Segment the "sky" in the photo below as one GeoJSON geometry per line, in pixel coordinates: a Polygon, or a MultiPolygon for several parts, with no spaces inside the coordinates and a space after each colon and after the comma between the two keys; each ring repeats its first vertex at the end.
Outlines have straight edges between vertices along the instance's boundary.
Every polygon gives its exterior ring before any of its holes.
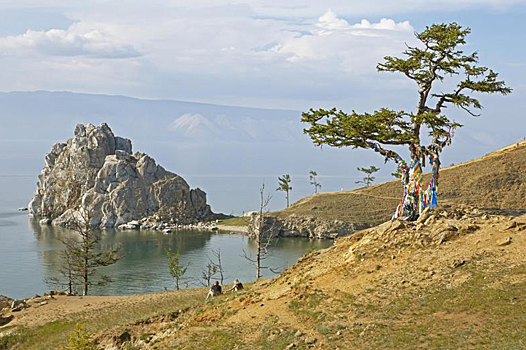
{"type": "MultiPolygon", "coordinates": [[[[129,96],[144,99],[169,99],[227,105],[304,111],[310,108],[338,108],[368,113],[383,107],[413,111],[416,105],[417,91],[415,84],[401,75],[376,72],[376,66],[385,55],[398,56],[409,45],[418,45],[413,34],[434,23],[456,22],[472,30],[463,49],[468,53],[479,51],[480,64],[494,68],[513,90],[510,96],[478,96],[484,108],[481,117],[474,118],[453,107],[447,109],[447,115],[465,125],[457,134],[452,147],[444,152],[445,164],[472,159],[492,150],[526,137],[526,44],[526,0],[384,0],[370,1],[354,0],[298,1],[258,0],[180,0],[120,1],[98,0],[0,0],[0,91],[66,91],[82,93],[129,96]]],[[[0,113],[0,120],[10,116],[0,113]]]]}
{"type": "Polygon", "coordinates": [[[0,92],[42,90],[116,94],[143,98],[184,100],[256,107],[299,109],[321,106],[335,106],[362,110],[374,108],[383,100],[396,107],[413,108],[416,87],[401,76],[376,72],[376,64],[386,55],[398,55],[407,45],[415,44],[414,31],[422,31],[428,24],[455,21],[472,29],[467,48],[480,51],[481,63],[493,67],[514,88],[516,96],[526,94],[526,49],[523,44],[526,30],[526,0],[419,0],[343,1],[339,0],[282,2],[277,0],[245,1],[201,0],[155,1],[0,0],[0,92]]]}

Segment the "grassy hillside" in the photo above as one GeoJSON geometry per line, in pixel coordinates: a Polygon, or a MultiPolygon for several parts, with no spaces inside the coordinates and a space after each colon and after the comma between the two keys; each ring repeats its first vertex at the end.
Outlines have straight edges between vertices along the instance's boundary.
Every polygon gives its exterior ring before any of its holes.
{"type": "Polygon", "coordinates": [[[34,325],[23,327],[23,319],[16,319],[0,332],[15,332],[0,338],[0,349],[29,349],[58,348],[65,344],[77,321],[82,321],[99,349],[292,349],[521,349],[525,347],[526,322],[524,290],[526,286],[526,216],[516,217],[492,214],[475,209],[456,209],[437,213],[418,223],[390,222],[337,240],[333,247],[310,253],[275,279],[259,281],[240,292],[231,292],[204,303],[205,289],[140,296],[124,297],[118,301],[61,297],[40,308],[31,308],[25,311],[25,320],[33,319],[34,325]],[[55,310],[55,319],[43,319],[46,310],[55,310]],[[76,311],[70,304],[81,303],[76,311]]]}
{"type": "MultiPolygon", "coordinates": [[[[526,141],[503,148],[473,161],[442,169],[440,173],[439,186],[439,205],[463,204],[485,209],[526,209],[526,141]]],[[[359,189],[350,192],[336,193],[325,193],[311,196],[300,200],[284,211],[273,213],[278,216],[283,217],[293,214],[314,216],[325,219],[346,221],[358,224],[376,225],[389,219],[400,199],[403,191],[399,180],[359,189]]],[[[423,182],[428,183],[430,175],[425,173],[423,182]]]]}
{"type": "MultiPolygon", "coordinates": [[[[442,208],[416,222],[390,222],[337,239],[331,248],[309,253],[275,279],[258,281],[239,292],[231,292],[205,303],[205,289],[123,297],[57,297],[44,305],[38,304],[17,314],[9,312],[2,316],[15,318],[0,330],[0,349],[26,349],[59,348],[66,343],[77,322],[83,323],[97,349],[334,349],[524,349],[526,329],[526,215],[518,216],[512,213],[525,208],[524,175],[521,171],[526,163],[526,148],[524,144],[500,150],[478,160],[446,169],[443,173],[441,190],[447,202],[457,201],[465,205],[442,208]],[[469,204],[484,208],[505,210],[482,210],[469,204]]],[[[324,194],[304,199],[280,215],[318,211],[322,217],[352,220],[365,219],[377,208],[376,221],[389,214],[388,197],[398,194],[395,182],[347,193],[324,194]]]]}

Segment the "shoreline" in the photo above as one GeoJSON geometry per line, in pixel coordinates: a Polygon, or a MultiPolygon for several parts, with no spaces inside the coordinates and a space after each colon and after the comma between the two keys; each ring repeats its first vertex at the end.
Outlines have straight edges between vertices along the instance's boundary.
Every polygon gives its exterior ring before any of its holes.
{"type": "Polygon", "coordinates": [[[219,231],[224,231],[237,233],[248,234],[248,226],[240,226],[220,225],[215,225],[219,231]]]}

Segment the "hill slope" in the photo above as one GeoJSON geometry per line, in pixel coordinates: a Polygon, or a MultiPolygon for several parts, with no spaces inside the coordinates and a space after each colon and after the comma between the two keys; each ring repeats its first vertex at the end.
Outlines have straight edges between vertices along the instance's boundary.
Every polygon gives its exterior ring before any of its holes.
{"type": "MultiPolygon", "coordinates": [[[[526,149],[526,140],[491,153],[481,158],[451,167],[443,168],[440,173],[439,192],[439,205],[468,205],[483,209],[495,209],[526,210],[526,149]]],[[[285,217],[293,214],[300,215],[314,216],[322,219],[347,221],[356,224],[376,225],[389,219],[400,200],[403,190],[399,181],[395,180],[390,182],[363,188],[348,192],[318,194],[302,199],[283,211],[274,213],[277,217],[285,217]]],[[[424,183],[428,183],[430,175],[424,174],[424,183]]]]}
{"type": "MultiPolygon", "coordinates": [[[[388,223],[338,240],[335,246],[309,255],[274,280],[262,282],[239,294],[229,294],[171,321],[136,325],[129,330],[138,348],[180,349],[291,349],[413,349],[417,348],[440,349],[516,348],[523,346],[523,336],[526,332],[525,299],[522,292],[526,285],[525,249],[526,245],[526,216],[514,219],[504,216],[487,214],[474,209],[440,213],[416,224],[388,223]],[[140,335],[155,330],[155,341],[139,342],[140,335]]],[[[98,338],[107,344],[112,342],[106,334],[98,338]]]]}
{"type": "Polygon", "coordinates": [[[79,297],[62,297],[38,308],[24,309],[25,323],[14,320],[11,324],[20,326],[34,319],[41,321],[46,308],[55,308],[56,320],[0,339],[0,345],[14,346],[18,349],[38,349],[44,338],[47,345],[57,347],[65,342],[74,322],[84,322],[102,349],[394,349],[438,349],[523,348],[526,329],[526,299],[523,292],[526,287],[526,215],[515,217],[486,213],[477,209],[465,208],[439,212],[415,223],[389,222],[337,240],[333,247],[309,254],[275,279],[257,282],[239,293],[232,292],[204,303],[205,290],[181,291],[173,294],[129,297],[125,313],[114,303],[94,300],[78,301],[79,297]],[[70,310],[68,304],[83,303],[83,308],[70,310]],[[97,303],[97,313],[83,311],[93,307],[89,303],[97,303]],[[165,298],[166,303],[158,305],[165,298]]]}
{"type": "MultiPolygon", "coordinates": [[[[525,143],[502,149],[478,160],[446,169],[442,173],[441,191],[446,204],[461,203],[424,216],[416,222],[390,221],[336,240],[331,248],[309,253],[275,279],[258,281],[241,292],[231,292],[205,303],[206,289],[143,296],[132,296],[119,301],[104,299],[79,301],[80,297],[62,297],[43,305],[27,309],[19,316],[9,312],[2,315],[7,319],[14,317],[0,332],[13,333],[0,338],[0,348],[40,349],[44,338],[48,346],[56,348],[65,343],[75,322],[83,322],[100,348],[113,349],[461,349],[523,349],[526,330],[526,297],[526,215],[517,216],[524,206],[525,194],[524,175],[520,170],[526,162],[526,147],[525,143]],[[74,302],[82,304],[82,308],[71,308],[74,302]],[[54,308],[55,312],[44,313],[47,308],[54,308]],[[89,309],[97,309],[97,319],[89,309]],[[116,306],[125,303],[125,310],[116,306]]],[[[318,211],[320,216],[351,220],[366,219],[373,209],[378,209],[375,221],[390,213],[388,198],[397,194],[397,183],[393,182],[347,193],[322,194],[302,200],[280,215],[304,211],[318,211]]]]}

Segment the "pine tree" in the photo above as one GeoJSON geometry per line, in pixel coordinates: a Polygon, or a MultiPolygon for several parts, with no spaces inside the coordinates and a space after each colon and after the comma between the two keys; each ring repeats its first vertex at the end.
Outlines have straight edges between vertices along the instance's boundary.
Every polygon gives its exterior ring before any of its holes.
{"type": "Polygon", "coordinates": [[[310,184],[314,186],[315,192],[316,195],[318,193],[318,189],[321,189],[321,184],[317,182],[316,178],[318,174],[317,173],[317,172],[312,170],[309,172],[309,176],[310,184]]]}
{"type": "Polygon", "coordinates": [[[368,168],[362,168],[358,167],[357,170],[363,172],[366,176],[361,180],[354,182],[357,184],[362,184],[366,186],[370,186],[375,179],[375,177],[371,175],[381,169],[373,165],[368,168]]]}
{"type": "Polygon", "coordinates": [[[288,208],[290,204],[289,199],[289,192],[292,191],[292,186],[290,186],[291,180],[289,173],[284,175],[278,178],[278,187],[275,191],[282,191],[286,192],[286,196],[287,208],[288,208]]]}
{"type": "Polygon", "coordinates": [[[478,99],[473,97],[473,93],[499,93],[505,95],[512,92],[493,70],[479,65],[477,51],[466,55],[460,47],[466,44],[466,38],[470,33],[470,28],[464,28],[456,23],[448,24],[433,24],[420,33],[414,33],[421,44],[417,47],[410,46],[403,52],[404,58],[387,56],[376,67],[379,72],[390,72],[401,73],[409,79],[415,82],[418,88],[418,101],[414,112],[392,110],[387,108],[382,108],[371,113],[344,112],[335,108],[330,110],[312,109],[302,114],[302,121],[311,125],[303,131],[310,136],[316,146],[329,145],[335,147],[347,147],[371,149],[381,154],[386,160],[393,160],[398,164],[404,189],[404,194],[401,202],[392,218],[401,216],[407,219],[416,219],[424,207],[437,205],[437,191],[440,165],[440,155],[444,147],[450,145],[455,129],[463,125],[449,119],[444,113],[444,109],[449,106],[455,106],[474,116],[483,107],[478,99]],[[431,180],[426,189],[422,184],[422,169],[425,165],[425,158],[429,158],[432,169],[431,180]],[[388,146],[406,146],[410,152],[410,158],[408,162],[388,146]],[[448,79],[448,84],[441,84],[439,89],[446,89],[452,81],[456,86],[449,91],[437,91],[437,83],[441,83],[448,79]],[[432,141],[427,145],[422,144],[422,133],[427,130],[432,141]]]}
{"type": "Polygon", "coordinates": [[[62,284],[66,284],[70,293],[77,287],[80,287],[83,295],[87,295],[91,286],[96,285],[102,286],[111,281],[108,276],[97,273],[98,267],[108,266],[113,264],[123,257],[119,248],[113,248],[103,249],[101,246],[101,232],[90,225],[91,220],[88,212],[78,217],[70,224],[69,228],[76,232],[77,236],[60,240],[66,247],[63,257],[63,267],[59,273],[68,280],[62,284]]]}

